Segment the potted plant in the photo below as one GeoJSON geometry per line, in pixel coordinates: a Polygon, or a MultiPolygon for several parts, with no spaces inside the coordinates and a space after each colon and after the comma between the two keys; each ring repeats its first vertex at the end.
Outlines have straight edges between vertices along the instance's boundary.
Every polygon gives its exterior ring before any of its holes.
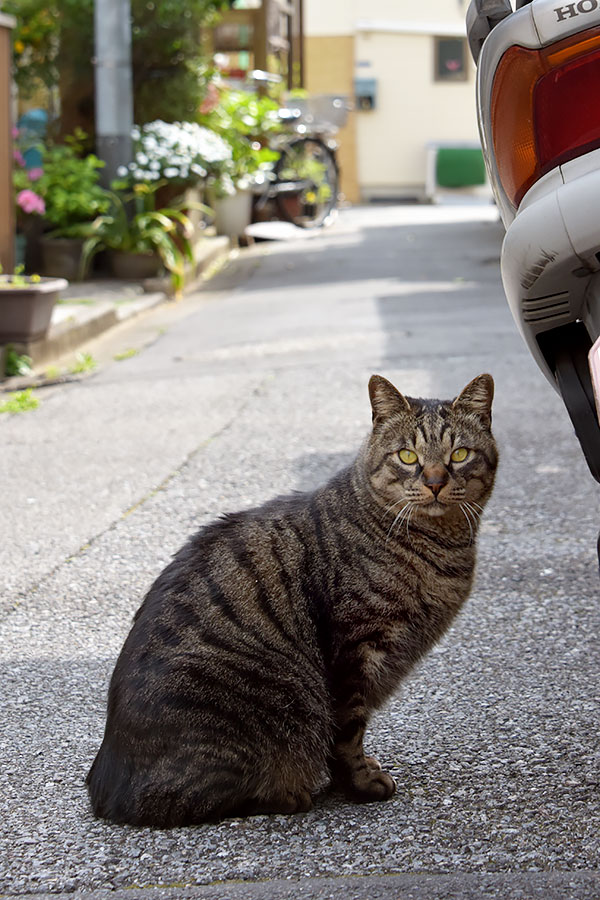
{"type": "Polygon", "coordinates": [[[225,169],[232,157],[232,149],[228,142],[212,130],[193,122],[167,122],[157,120],[141,126],[135,126],[132,131],[134,157],[131,163],[118,169],[117,174],[129,187],[139,183],[161,183],[160,188],[169,187],[178,191],[211,175],[216,175],[225,169]]]}
{"type": "Polygon", "coordinates": [[[130,190],[137,184],[156,184],[156,206],[161,207],[172,207],[174,198],[178,198],[185,192],[190,200],[190,212],[201,203],[201,191],[207,178],[218,178],[231,162],[232,148],[226,141],[209,129],[192,122],[167,122],[158,120],[133,128],[132,135],[134,153],[132,162],[127,166],[121,166],[117,171],[120,182],[115,184],[122,190],[130,190]]]}
{"type": "Polygon", "coordinates": [[[79,130],[73,136],[67,137],[64,144],[50,146],[44,150],[42,170],[28,172],[30,180],[35,173],[35,191],[44,200],[45,210],[43,215],[45,230],[40,239],[41,269],[45,274],[74,280],[86,273],[81,271],[81,253],[85,239],[90,235],[92,223],[98,216],[108,211],[110,204],[110,195],[98,184],[100,168],[105,164],[92,154],[84,155],[85,134],[79,130]]]}
{"type": "Polygon", "coordinates": [[[140,280],[156,275],[162,266],[170,272],[176,294],[183,290],[185,262],[193,263],[194,257],[192,244],[193,226],[188,216],[175,206],[155,209],[156,193],[162,182],[151,185],[142,183],[135,185],[132,192],[128,194],[112,193],[110,211],[96,218],[82,251],[82,266],[86,266],[96,253],[106,249],[111,274],[117,277],[140,280]]]}
{"type": "Polygon", "coordinates": [[[280,155],[266,146],[268,135],[282,129],[282,124],[278,114],[279,104],[273,99],[245,91],[221,89],[215,96],[213,101],[205,106],[206,111],[199,119],[231,146],[231,158],[217,175],[209,178],[209,184],[214,198],[211,204],[215,210],[215,225],[219,233],[235,236],[242,235],[252,218],[252,203],[255,184],[264,182],[265,172],[280,155]]]}
{"type": "Polygon", "coordinates": [[[25,276],[17,269],[13,275],[2,274],[0,266],[0,345],[13,341],[20,342],[32,342],[44,337],[50,325],[53,308],[60,292],[66,288],[68,284],[66,280],[58,278],[43,278],[38,275],[25,276]]]}

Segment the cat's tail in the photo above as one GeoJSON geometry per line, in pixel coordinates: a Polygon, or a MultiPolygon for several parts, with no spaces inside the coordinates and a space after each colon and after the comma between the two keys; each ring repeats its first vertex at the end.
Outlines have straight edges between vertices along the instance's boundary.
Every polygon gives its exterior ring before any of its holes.
{"type": "Polygon", "coordinates": [[[107,819],[116,823],[141,824],[135,822],[135,812],[132,791],[134,776],[134,766],[119,754],[113,752],[104,740],[86,778],[92,808],[96,817],[107,819]]]}
{"type": "Polygon", "coordinates": [[[155,762],[145,765],[135,762],[111,746],[110,742],[105,738],[86,778],[92,808],[96,817],[106,819],[117,824],[169,828],[218,820],[235,812],[248,801],[244,791],[233,792],[230,785],[219,784],[220,779],[213,774],[198,772],[194,778],[183,778],[175,771],[165,772],[172,767],[155,762]]]}

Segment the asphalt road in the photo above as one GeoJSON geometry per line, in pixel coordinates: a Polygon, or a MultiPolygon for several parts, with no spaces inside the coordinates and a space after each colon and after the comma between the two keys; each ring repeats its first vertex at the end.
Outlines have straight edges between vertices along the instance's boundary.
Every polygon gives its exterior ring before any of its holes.
{"type": "Polygon", "coordinates": [[[497,268],[502,231],[488,207],[378,207],[347,211],[327,233],[283,243],[260,244],[244,252],[199,295],[154,312],[96,342],[91,349],[102,364],[85,382],[45,390],[38,411],[0,419],[0,667],[0,896],[62,896],[228,900],[268,898],[588,898],[600,896],[599,596],[595,543],[600,522],[597,487],[587,470],[561,403],[527,356],[504,301],[497,268]],[[451,397],[484,370],[496,378],[495,431],[502,452],[498,483],[483,522],[476,587],[459,620],[370,727],[367,745],[397,777],[399,790],[389,803],[355,806],[327,795],[306,815],[259,817],[166,832],[107,825],[92,818],[82,782],[102,736],[107,682],[132,616],[149,584],[192,531],[219,513],[251,505],[283,491],[309,488],[326,478],[352,456],[371,423],[366,384],[373,371],[385,375],[409,395],[451,397]],[[126,361],[113,361],[116,350],[141,350],[126,361]]]}

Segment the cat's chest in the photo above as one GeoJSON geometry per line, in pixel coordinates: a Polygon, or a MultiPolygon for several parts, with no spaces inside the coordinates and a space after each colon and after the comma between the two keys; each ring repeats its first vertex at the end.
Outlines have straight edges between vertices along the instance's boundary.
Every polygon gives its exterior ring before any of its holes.
{"type": "Polygon", "coordinates": [[[405,667],[408,662],[415,661],[442,636],[468,597],[472,581],[473,567],[458,559],[452,562],[446,556],[444,572],[433,566],[423,566],[411,570],[406,566],[399,571],[380,572],[371,580],[369,589],[362,596],[354,594],[349,603],[344,603],[344,614],[340,623],[342,632],[347,629],[355,646],[360,646],[362,636],[364,642],[363,653],[370,657],[370,669],[405,667]]]}
{"type": "Polygon", "coordinates": [[[380,607],[381,611],[393,619],[397,615],[401,620],[409,617],[426,618],[430,617],[443,619],[447,616],[452,617],[465,600],[471,588],[474,570],[474,555],[468,548],[467,552],[448,553],[418,552],[406,553],[384,567],[373,566],[369,574],[369,586],[374,608],[380,607]]]}

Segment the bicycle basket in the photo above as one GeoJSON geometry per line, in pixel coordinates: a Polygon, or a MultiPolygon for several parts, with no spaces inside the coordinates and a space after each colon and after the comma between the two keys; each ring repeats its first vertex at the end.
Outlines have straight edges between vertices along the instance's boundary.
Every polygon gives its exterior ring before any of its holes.
{"type": "Polygon", "coordinates": [[[285,108],[299,110],[301,114],[297,121],[309,127],[328,128],[335,130],[342,127],[346,124],[351,104],[347,95],[319,94],[321,95],[312,95],[305,98],[291,98],[285,102],[285,108]]]}

